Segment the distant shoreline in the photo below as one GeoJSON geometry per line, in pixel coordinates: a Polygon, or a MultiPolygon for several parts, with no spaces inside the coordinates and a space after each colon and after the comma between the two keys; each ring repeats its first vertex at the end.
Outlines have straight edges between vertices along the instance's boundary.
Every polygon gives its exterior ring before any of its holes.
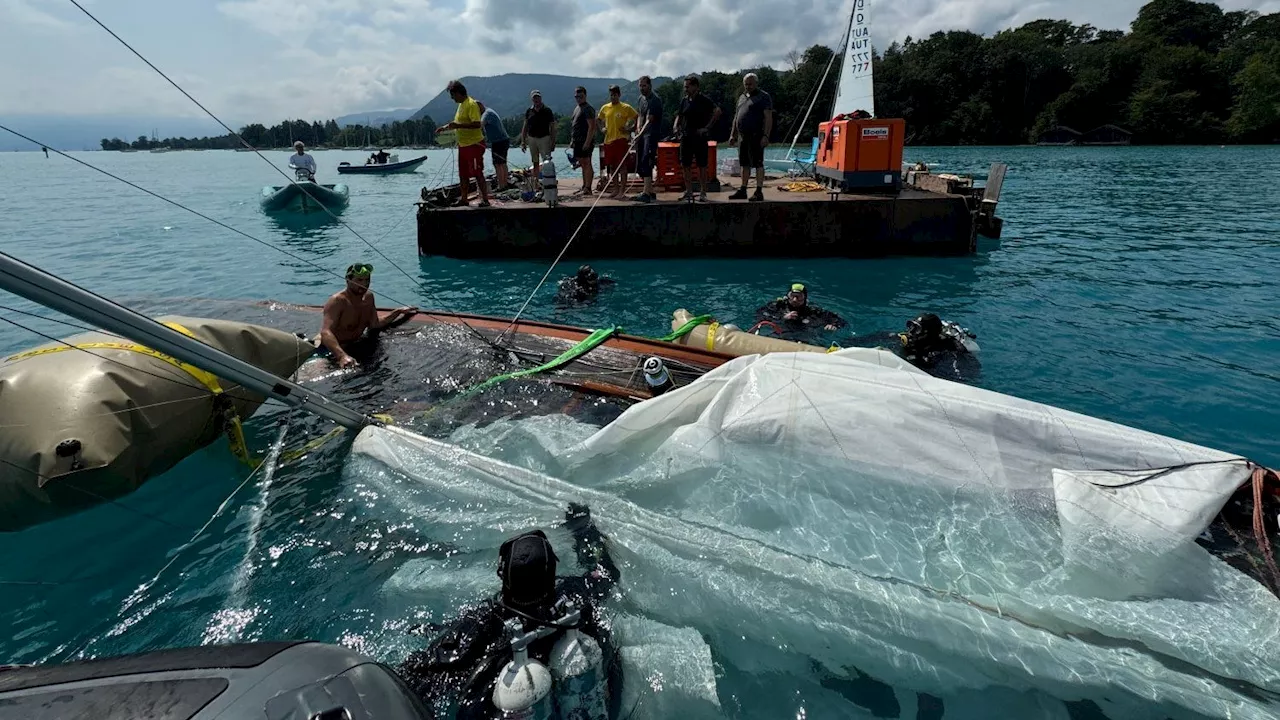
{"type": "MultiPolygon", "coordinates": [[[[1143,144],[1121,145],[1046,145],[1032,144],[1010,145],[906,145],[905,148],[1041,148],[1045,150],[1117,150],[1159,148],[1179,148],[1280,147],[1280,143],[1221,143],[1219,144],[1143,144]]],[[[452,145],[433,145],[429,146],[386,146],[378,149],[444,150],[452,148],[452,145]]],[[[61,152],[119,153],[119,150],[85,149],[62,149],[50,147],[51,151],[56,149],[61,152]]],[[[235,152],[236,149],[171,149],[167,152],[235,152]]],[[[293,148],[287,147],[254,149],[265,152],[293,152],[293,148]]],[[[345,151],[342,147],[309,147],[307,151],[345,151]]],[[[17,149],[6,151],[10,153],[43,152],[38,148],[33,150],[17,149]]],[[[362,148],[346,150],[346,152],[371,152],[362,148]]],[[[789,144],[781,142],[773,142],[774,147],[789,144]]],[[[135,150],[140,154],[145,153],[150,154],[150,150],[135,150]]]]}

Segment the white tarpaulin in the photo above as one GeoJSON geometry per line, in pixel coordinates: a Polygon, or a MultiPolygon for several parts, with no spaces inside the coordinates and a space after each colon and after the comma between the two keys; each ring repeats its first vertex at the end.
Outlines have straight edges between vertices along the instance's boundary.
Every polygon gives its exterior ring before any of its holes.
{"type": "Polygon", "coordinates": [[[352,449],[391,471],[385,482],[412,480],[423,520],[447,536],[464,539],[479,526],[506,533],[534,524],[553,525],[569,500],[588,503],[620,562],[626,608],[671,627],[695,628],[707,638],[720,663],[744,676],[805,677],[815,662],[824,676],[874,677],[902,691],[928,693],[948,702],[948,717],[962,712],[967,697],[1024,717],[1057,717],[1056,711],[1012,709],[1043,705],[1045,697],[1092,701],[1112,717],[1272,717],[1271,699],[1280,688],[1280,649],[1272,639],[1280,625],[1279,606],[1270,592],[1193,543],[1205,523],[1249,474],[1245,464],[1224,453],[875,362],[864,352],[739,357],[685,388],[635,406],[594,436],[568,419],[547,417],[460,431],[451,439],[492,457],[395,430],[365,429],[352,449]]]}

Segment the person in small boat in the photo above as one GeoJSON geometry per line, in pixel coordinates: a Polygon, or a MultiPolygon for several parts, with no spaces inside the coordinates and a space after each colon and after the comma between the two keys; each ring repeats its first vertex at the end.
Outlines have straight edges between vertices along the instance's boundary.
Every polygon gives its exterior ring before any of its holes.
{"type": "Polygon", "coordinates": [[[407,306],[395,309],[384,318],[378,316],[373,293],[369,289],[371,281],[372,266],[364,263],[350,265],[346,272],[346,287],[329,298],[324,307],[319,341],[322,351],[326,351],[340,369],[358,364],[350,353],[367,333],[374,333],[402,324],[418,312],[416,307],[407,306]]]}
{"type": "Polygon", "coordinates": [[[500,548],[497,569],[502,586],[495,595],[467,609],[439,632],[426,649],[412,653],[396,670],[429,709],[444,717],[455,706],[460,719],[497,717],[492,698],[494,680],[511,659],[507,621],[519,621],[526,632],[545,627],[556,628],[556,632],[529,645],[529,657],[548,665],[551,648],[564,633],[573,627],[597,641],[604,652],[604,677],[615,690],[609,693],[613,705],[620,699],[620,666],[601,607],[618,581],[621,573],[611,557],[605,536],[597,529],[586,506],[570,502],[565,515],[565,526],[574,539],[574,552],[579,566],[590,569],[583,576],[556,578],[558,558],[544,530],[533,529],[506,540],[500,548]],[[576,626],[563,626],[560,621],[570,604],[581,613],[576,626]]]}
{"type": "Polygon", "coordinates": [[[317,166],[313,157],[305,152],[305,144],[301,141],[294,142],[295,154],[290,156],[289,167],[295,170],[306,170],[308,175],[307,179],[314,182],[317,166]]]}
{"type": "Polygon", "coordinates": [[[389,157],[389,154],[383,149],[379,149],[378,152],[372,153],[366,164],[386,164],[389,157]]]}
{"type": "Polygon", "coordinates": [[[614,280],[607,277],[602,277],[589,265],[581,265],[574,276],[562,278],[559,283],[558,298],[564,302],[582,302],[594,299],[599,293],[602,287],[614,284],[614,280]]]}
{"type": "Polygon", "coordinates": [[[806,285],[794,283],[786,295],[763,306],[757,310],[757,324],[769,323],[781,329],[784,334],[785,339],[805,342],[816,339],[814,336],[817,331],[834,331],[847,325],[844,319],[835,313],[809,303],[806,285]]]}

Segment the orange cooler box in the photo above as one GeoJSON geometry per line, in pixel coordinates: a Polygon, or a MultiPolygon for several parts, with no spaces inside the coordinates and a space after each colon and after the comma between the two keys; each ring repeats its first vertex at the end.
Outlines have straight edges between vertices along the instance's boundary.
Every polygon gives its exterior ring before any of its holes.
{"type": "MultiPolygon", "coordinates": [[[[666,188],[683,188],[684,184],[682,170],[679,159],[679,143],[669,142],[660,142],[656,161],[657,185],[666,188]]],[[[707,168],[714,179],[716,174],[717,164],[717,144],[714,140],[709,142],[707,168]]],[[[694,182],[698,182],[698,176],[695,167],[694,182]]]]}
{"type": "Polygon", "coordinates": [[[816,167],[817,181],[843,191],[900,190],[905,124],[904,119],[867,119],[863,120],[838,120],[821,123],[816,167]]]}

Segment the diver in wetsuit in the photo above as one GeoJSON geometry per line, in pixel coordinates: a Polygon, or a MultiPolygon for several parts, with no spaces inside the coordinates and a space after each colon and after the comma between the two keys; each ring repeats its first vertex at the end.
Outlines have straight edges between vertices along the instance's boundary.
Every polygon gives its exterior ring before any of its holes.
{"type": "MultiPolygon", "coordinates": [[[[425,703],[442,718],[455,706],[459,720],[494,717],[498,714],[491,698],[494,681],[512,655],[505,623],[519,618],[526,632],[550,625],[559,631],[530,645],[529,656],[546,664],[552,647],[563,632],[556,621],[570,603],[582,613],[577,629],[596,640],[603,651],[611,705],[620,699],[619,666],[606,625],[601,622],[601,606],[618,580],[620,572],[610,556],[604,537],[594,525],[587,506],[571,503],[566,513],[566,527],[574,537],[574,551],[580,565],[593,568],[581,577],[556,578],[557,558],[544,531],[535,529],[506,540],[500,548],[497,573],[503,584],[500,593],[466,610],[434,639],[427,649],[412,653],[396,671],[425,703]]],[[[610,707],[610,717],[616,716],[616,707],[610,707]]]]}
{"type": "Polygon", "coordinates": [[[558,299],[565,303],[582,302],[592,300],[597,297],[602,287],[614,284],[615,281],[610,278],[602,277],[589,265],[581,265],[574,276],[563,278],[559,281],[558,299]]]}
{"type": "Polygon", "coordinates": [[[835,313],[809,303],[806,287],[800,283],[794,283],[787,294],[757,309],[757,324],[770,323],[778,327],[783,331],[785,339],[801,342],[807,342],[815,337],[819,330],[833,331],[846,326],[845,320],[835,313]]]}
{"type": "Polygon", "coordinates": [[[917,367],[937,377],[955,381],[962,381],[975,378],[980,373],[980,365],[974,353],[978,346],[973,341],[976,336],[952,322],[944,321],[936,314],[924,313],[908,321],[904,333],[882,333],[856,337],[850,340],[851,344],[864,347],[873,346],[886,347],[917,367]]]}
{"type": "Polygon", "coordinates": [[[935,313],[925,313],[907,322],[906,332],[899,335],[902,356],[916,366],[925,369],[935,366],[949,354],[963,353],[968,354],[969,350],[963,340],[955,331],[947,332],[943,322],[935,313]]]}

